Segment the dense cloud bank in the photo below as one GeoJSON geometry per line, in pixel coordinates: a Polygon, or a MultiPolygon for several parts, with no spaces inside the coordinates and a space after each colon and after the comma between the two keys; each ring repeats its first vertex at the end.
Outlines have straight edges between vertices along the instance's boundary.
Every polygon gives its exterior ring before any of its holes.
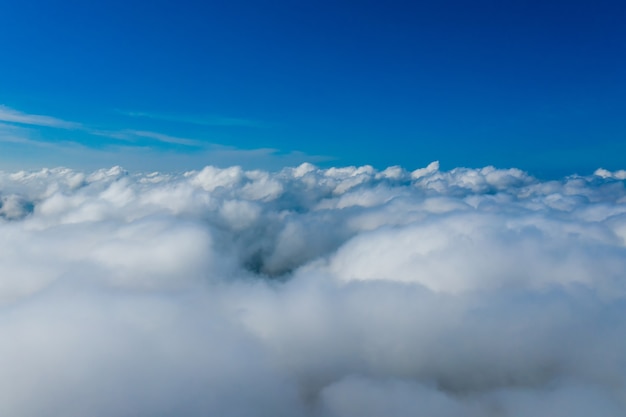
{"type": "Polygon", "coordinates": [[[181,174],[132,175],[117,167],[89,173],[58,169],[0,174],[0,415],[25,417],[140,416],[308,416],[313,417],[488,416],[615,417],[626,413],[626,172],[599,170],[592,176],[542,182],[517,169],[456,169],[443,173],[436,162],[412,173],[395,166],[379,172],[368,166],[322,169],[307,164],[273,173],[209,167],[181,174]]]}

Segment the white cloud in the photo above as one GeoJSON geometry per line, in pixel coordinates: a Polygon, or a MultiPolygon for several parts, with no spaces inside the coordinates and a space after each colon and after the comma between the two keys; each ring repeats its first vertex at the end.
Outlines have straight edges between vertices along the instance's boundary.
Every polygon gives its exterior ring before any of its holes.
{"type": "Polygon", "coordinates": [[[620,170],[613,172],[600,168],[600,169],[595,170],[594,175],[604,178],[610,178],[619,179],[623,180],[626,179],[626,170],[620,170]]]}
{"type": "Polygon", "coordinates": [[[86,173],[64,168],[0,173],[0,332],[5,342],[0,345],[1,414],[25,416],[142,415],[272,415],[324,417],[428,415],[433,416],[622,415],[626,410],[626,189],[620,172],[598,171],[593,176],[542,182],[517,169],[500,170],[492,167],[441,171],[435,163],[411,173],[398,166],[379,171],[369,166],[321,169],[309,164],[276,172],[210,167],[178,174],[133,174],[117,167],[86,173]]]}

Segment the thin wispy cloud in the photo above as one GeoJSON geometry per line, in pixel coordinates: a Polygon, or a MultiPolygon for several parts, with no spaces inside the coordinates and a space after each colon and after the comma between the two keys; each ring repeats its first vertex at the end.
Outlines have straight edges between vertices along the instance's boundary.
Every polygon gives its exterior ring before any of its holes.
{"type": "Polygon", "coordinates": [[[0,122],[0,143],[19,145],[24,145],[30,148],[35,147],[48,149],[50,150],[57,149],[59,145],[64,145],[71,142],[50,142],[37,139],[36,130],[31,126],[25,127],[27,126],[9,124],[0,122]]]}
{"type": "Polygon", "coordinates": [[[127,133],[136,137],[152,139],[164,143],[198,147],[204,145],[203,142],[197,140],[179,137],[148,131],[132,130],[128,130],[127,133]]]}
{"type": "Polygon", "coordinates": [[[232,117],[226,117],[217,115],[197,116],[192,116],[165,114],[145,112],[126,111],[118,110],[118,112],[129,117],[153,119],[206,126],[223,127],[262,127],[268,124],[258,121],[249,119],[232,117]]]}
{"type": "Polygon", "coordinates": [[[101,136],[126,142],[136,142],[141,139],[150,139],[160,143],[181,145],[193,147],[203,147],[207,144],[199,140],[180,137],[149,131],[125,129],[127,130],[113,130],[91,129],[89,133],[97,136],[101,136]]]}
{"type": "Polygon", "coordinates": [[[27,144],[37,144],[39,143],[28,138],[30,130],[22,126],[18,125],[9,124],[0,122],[0,143],[27,144]]]}
{"type": "Polygon", "coordinates": [[[132,170],[182,170],[192,168],[199,168],[207,164],[211,164],[219,166],[240,165],[253,169],[267,169],[272,170],[285,165],[297,165],[305,161],[320,162],[333,159],[327,156],[310,154],[295,151],[286,152],[271,148],[241,148],[193,138],[143,129],[107,129],[79,123],[67,122],[50,116],[34,115],[2,106],[4,119],[12,119],[11,123],[0,118],[0,143],[6,145],[0,154],[0,165],[5,169],[9,167],[20,169],[26,168],[33,169],[52,165],[73,167],[83,169],[92,169],[97,166],[121,164],[132,170]],[[45,130],[52,127],[62,130],[51,138],[45,130]],[[172,153],[173,146],[178,148],[172,153]]]}
{"type": "Polygon", "coordinates": [[[0,122],[5,122],[5,128],[0,130],[0,140],[8,141],[9,139],[14,142],[18,140],[22,141],[26,140],[26,132],[22,131],[20,135],[10,135],[6,134],[10,127],[14,131],[24,125],[36,127],[48,127],[67,130],[81,131],[90,135],[109,138],[121,141],[135,142],[141,139],[150,139],[160,143],[169,144],[181,145],[193,147],[201,147],[207,145],[199,140],[145,130],[129,129],[104,129],[92,127],[81,123],[67,121],[50,116],[25,113],[6,106],[0,106],[0,122]]]}
{"type": "Polygon", "coordinates": [[[18,111],[3,105],[0,105],[0,121],[25,125],[48,127],[73,130],[85,128],[82,124],[68,121],[53,117],[44,115],[30,114],[18,111]]]}

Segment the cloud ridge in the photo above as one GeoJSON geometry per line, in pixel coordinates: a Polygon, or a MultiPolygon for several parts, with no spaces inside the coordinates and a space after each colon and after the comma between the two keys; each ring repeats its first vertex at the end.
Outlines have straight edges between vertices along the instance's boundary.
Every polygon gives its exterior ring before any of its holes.
{"type": "Polygon", "coordinates": [[[64,168],[0,173],[0,333],[5,341],[0,346],[0,414],[26,416],[280,415],[322,417],[403,416],[614,416],[626,413],[626,193],[624,172],[599,169],[593,174],[543,182],[518,169],[460,168],[442,172],[437,162],[411,172],[397,166],[378,171],[371,166],[320,168],[308,163],[274,172],[208,166],[193,172],[132,174],[117,166],[86,173],[64,168]]]}

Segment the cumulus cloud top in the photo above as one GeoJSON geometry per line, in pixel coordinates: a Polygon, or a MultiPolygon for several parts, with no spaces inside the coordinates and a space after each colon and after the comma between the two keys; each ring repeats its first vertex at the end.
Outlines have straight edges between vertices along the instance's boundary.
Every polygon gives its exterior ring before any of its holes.
{"type": "Polygon", "coordinates": [[[0,331],[4,341],[0,346],[0,414],[25,416],[264,416],[358,417],[369,416],[613,416],[626,414],[626,192],[624,171],[597,170],[591,177],[574,176],[543,182],[518,169],[464,168],[442,171],[437,162],[412,172],[396,166],[380,171],[370,166],[321,169],[309,163],[275,172],[211,167],[183,173],[130,174],[118,166],[87,173],[61,168],[0,174],[0,331]]]}

